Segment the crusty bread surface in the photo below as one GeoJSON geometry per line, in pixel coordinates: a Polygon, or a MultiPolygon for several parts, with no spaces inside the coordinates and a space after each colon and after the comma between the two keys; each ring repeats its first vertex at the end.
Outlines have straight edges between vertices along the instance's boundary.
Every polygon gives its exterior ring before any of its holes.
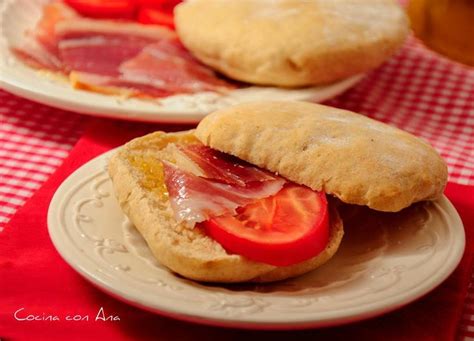
{"type": "Polygon", "coordinates": [[[345,203],[363,205],[382,211],[398,211],[418,201],[436,199],[442,194],[447,181],[447,165],[432,146],[424,141],[406,132],[356,113],[327,106],[304,102],[276,102],[257,102],[242,104],[217,111],[204,118],[197,127],[195,134],[204,144],[220,151],[231,154],[260,167],[273,171],[292,181],[335,196],[345,203]]]}
{"type": "Polygon", "coordinates": [[[408,21],[401,7],[393,0],[315,0],[309,1],[291,0],[193,0],[181,3],[175,9],[175,20],[177,32],[184,45],[201,61],[233,79],[256,84],[289,87],[297,87],[329,83],[360,73],[365,72],[379,65],[396,51],[403,43],[408,33],[408,21]]]}
{"type": "Polygon", "coordinates": [[[108,168],[116,195],[123,210],[144,238],[152,252],[159,262],[173,271],[185,277],[196,280],[210,282],[266,282],[280,280],[299,275],[318,267],[330,259],[337,250],[343,235],[342,222],[335,208],[331,206],[330,242],[324,251],[314,258],[292,266],[278,267],[249,260],[242,256],[227,253],[220,244],[207,236],[201,228],[197,227],[192,228],[176,221],[167,196],[166,188],[163,182],[163,171],[160,159],[174,161],[172,143],[200,143],[194,136],[193,130],[179,133],[170,133],[156,132],[131,141],[121,148],[109,161],[108,168]]]}

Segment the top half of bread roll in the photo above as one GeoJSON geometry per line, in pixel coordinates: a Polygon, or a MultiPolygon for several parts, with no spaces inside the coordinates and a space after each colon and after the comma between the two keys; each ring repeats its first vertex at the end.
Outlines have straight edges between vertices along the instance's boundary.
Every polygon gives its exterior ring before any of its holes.
{"type": "Polygon", "coordinates": [[[335,196],[347,203],[367,206],[375,210],[396,212],[418,201],[437,199],[442,193],[447,181],[447,166],[436,150],[426,142],[408,133],[396,128],[352,112],[322,105],[303,102],[276,102],[257,102],[242,104],[217,111],[205,117],[197,127],[195,134],[204,144],[223,152],[231,154],[260,167],[273,171],[292,181],[335,196]]]}
{"type": "Polygon", "coordinates": [[[327,83],[369,70],[379,65],[399,48],[408,33],[408,21],[403,11],[395,0],[189,0],[177,6],[175,10],[175,21],[178,35],[183,43],[198,59],[233,79],[256,84],[296,87],[327,83]]]}

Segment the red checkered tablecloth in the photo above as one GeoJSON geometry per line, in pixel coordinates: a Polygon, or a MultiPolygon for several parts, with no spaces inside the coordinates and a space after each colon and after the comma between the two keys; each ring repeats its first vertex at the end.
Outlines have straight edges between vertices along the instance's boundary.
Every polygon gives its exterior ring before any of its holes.
{"type": "MultiPolygon", "coordinates": [[[[474,186],[474,69],[451,62],[427,50],[412,38],[399,53],[388,61],[383,66],[372,72],[358,85],[337,98],[328,102],[328,104],[352,110],[401,128],[427,140],[437,149],[448,163],[451,182],[474,186]]],[[[11,217],[54,171],[63,160],[80,136],[88,118],[80,115],[52,108],[31,102],[7,93],[0,90],[0,234],[11,217]]],[[[474,284],[471,283],[470,292],[466,300],[465,313],[459,327],[459,335],[466,340],[474,340],[474,284]]]]}
{"type": "Polygon", "coordinates": [[[9,94],[0,90],[0,233],[10,218],[55,170],[59,166],[81,134],[85,118],[79,115],[37,104],[9,94]]]}

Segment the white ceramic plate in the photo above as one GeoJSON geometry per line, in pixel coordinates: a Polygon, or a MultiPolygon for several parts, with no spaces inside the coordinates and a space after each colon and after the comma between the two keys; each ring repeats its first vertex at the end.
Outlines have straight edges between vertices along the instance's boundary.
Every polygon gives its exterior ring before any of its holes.
{"type": "Polygon", "coordinates": [[[339,251],[327,264],[306,275],[274,284],[246,285],[206,285],[184,279],[168,271],[153,258],[144,241],[120,210],[105,168],[110,152],[87,163],[70,176],[59,188],[53,198],[48,213],[49,232],[54,245],[65,260],[84,277],[103,290],[124,301],[157,313],[181,319],[214,325],[266,329],[302,328],[335,325],[367,318],[387,312],[415,300],[437,286],[455,269],[463,253],[465,241],[464,230],[457,212],[445,197],[436,202],[412,207],[398,214],[375,214],[367,210],[346,209],[345,235],[339,251]]]}
{"type": "Polygon", "coordinates": [[[13,56],[8,46],[20,43],[24,30],[33,26],[40,16],[42,6],[50,0],[4,0],[0,5],[0,87],[17,95],[51,106],[86,114],[132,120],[168,122],[197,122],[210,112],[229,105],[257,99],[304,100],[320,102],[338,95],[354,85],[361,79],[363,75],[358,75],[330,85],[310,88],[289,90],[269,87],[252,87],[233,91],[228,95],[220,95],[210,92],[188,95],[178,95],[159,100],[151,100],[127,99],[116,96],[110,96],[74,89],[69,84],[63,80],[53,78],[26,66],[19,60],[13,56]]]}

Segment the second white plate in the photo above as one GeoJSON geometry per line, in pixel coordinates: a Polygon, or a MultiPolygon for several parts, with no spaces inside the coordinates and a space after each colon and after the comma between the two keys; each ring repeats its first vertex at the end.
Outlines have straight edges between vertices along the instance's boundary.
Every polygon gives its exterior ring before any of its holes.
{"type": "Polygon", "coordinates": [[[303,328],[336,325],[363,319],[391,311],[424,295],[441,283],[456,267],[462,256],[465,243],[464,228],[456,211],[445,196],[436,202],[415,205],[397,214],[376,213],[367,209],[350,208],[344,212],[345,222],[345,235],[339,251],[327,264],[304,276],[272,284],[250,285],[206,285],[185,279],[172,273],[155,260],[142,238],[121,211],[113,193],[111,182],[105,169],[110,152],[87,163],[70,176],[59,188],[53,198],[48,214],[49,233],[54,245],[65,260],[84,277],[105,291],[129,303],[157,313],[181,319],[214,325],[263,329],[303,328]]]}
{"type": "Polygon", "coordinates": [[[25,65],[10,52],[9,46],[21,41],[24,31],[33,26],[41,14],[41,8],[50,0],[32,0],[24,1],[4,0],[0,5],[0,87],[17,95],[45,104],[63,109],[85,114],[132,120],[163,122],[181,122],[191,123],[198,122],[208,113],[226,106],[252,100],[304,100],[320,102],[336,96],[356,84],[364,76],[358,75],[330,85],[301,89],[286,89],[267,87],[252,87],[236,90],[225,96],[210,92],[187,95],[178,95],[156,100],[127,99],[74,89],[65,81],[49,77],[25,65]]]}

